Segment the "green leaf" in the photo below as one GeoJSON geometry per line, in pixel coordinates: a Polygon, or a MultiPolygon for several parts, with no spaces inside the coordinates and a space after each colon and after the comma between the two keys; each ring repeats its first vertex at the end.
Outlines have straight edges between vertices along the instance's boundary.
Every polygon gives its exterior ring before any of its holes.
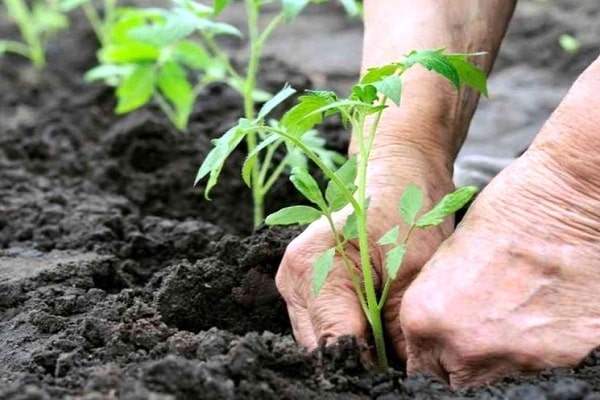
{"type": "Polygon", "coordinates": [[[149,44],[161,48],[174,43],[188,36],[197,28],[198,22],[198,18],[193,13],[183,10],[175,10],[168,13],[166,23],[158,23],[136,27],[131,29],[128,34],[129,37],[140,42],[149,44]]]}
{"type": "Polygon", "coordinates": [[[288,22],[292,20],[301,13],[306,6],[310,3],[310,0],[282,0],[282,10],[285,21],[288,22]]]}
{"type": "Polygon", "coordinates": [[[466,186],[460,188],[449,194],[443,197],[441,201],[431,210],[419,218],[416,223],[416,227],[423,228],[438,225],[443,222],[444,218],[455,213],[457,211],[470,201],[477,191],[479,189],[474,186],[466,186]]]}
{"type": "Polygon", "coordinates": [[[209,179],[205,188],[205,198],[209,200],[209,192],[216,184],[221,171],[225,162],[231,153],[239,144],[248,132],[252,129],[251,121],[241,118],[237,125],[228,130],[224,135],[219,138],[214,140],[215,147],[209,153],[203,162],[196,176],[194,184],[195,185],[206,176],[210,174],[209,179]]]}
{"type": "Polygon", "coordinates": [[[454,66],[458,73],[461,84],[463,84],[471,87],[478,91],[487,97],[488,96],[487,79],[485,72],[466,60],[467,55],[450,55],[448,58],[449,62],[454,66]]]}
{"type": "Polygon", "coordinates": [[[399,226],[395,226],[395,227],[391,229],[387,232],[379,239],[377,243],[381,245],[386,245],[395,244],[397,243],[400,232],[400,228],[399,226]]]}
{"type": "MultiPolygon", "coordinates": [[[[357,173],[357,157],[352,157],[334,173],[340,180],[348,190],[353,194],[356,189],[354,183],[357,173]]],[[[339,187],[331,179],[327,185],[325,195],[328,204],[332,212],[340,210],[350,202],[346,199],[339,187]]]]}
{"type": "Polygon", "coordinates": [[[214,0],[214,7],[213,5],[214,11],[214,15],[217,15],[221,13],[231,2],[231,0],[214,0]]]}
{"type": "Polygon", "coordinates": [[[132,73],[124,78],[116,91],[118,102],[116,109],[116,114],[123,114],[134,110],[144,105],[152,98],[154,91],[155,72],[153,65],[143,64],[136,66],[132,73]]]}
{"type": "Polygon", "coordinates": [[[162,65],[157,78],[157,85],[160,92],[173,106],[176,112],[176,121],[172,121],[178,129],[183,130],[186,128],[195,98],[193,88],[188,80],[185,69],[173,61],[167,61],[162,65]]]}
{"type": "Polygon", "coordinates": [[[313,275],[312,290],[314,295],[317,296],[324,285],[326,281],[328,275],[332,268],[335,254],[335,248],[330,248],[317,259],[313,267],[313,275]]]}
{"type": "Polygon", "coordinates": [[[392,280],[396,279],[399,270],[406,252],[406,248],[403,246],[396,246],[387,252],[386,257],[385,267],[389,277],[392,280]]]}
{"type": "Polygon", "coordinates": [[[406,187],[401,197],[400,204],[400,213],[404,221],[409,225],[413,225],[417,214],[421,209],[423,205],[423,196],[421,191],[419,187],[413,184],[406,185],[406,187]]]}
{"type": "Polygon", "coordinates": [[[429,50],[411,51],[407,56],[404,62],[406,67],[410,67],[417,63],[430,70],[432,70],[445,77],[454,85],[456,89],[459,89],[460,83],[460,79],[459,74],[454,65],[450,61],[447,54],[444,54],[444,49],[440,49],[436,50],[429,50]]]}
{"type": "Polygon", "coordinates": [[[93,68],[85,73],[84,78],[85,82],[90,82],[98,80],[107,80],[116,79],[116,82],[120,82],[124,77],[130,75],[133,71],[135,69],[135,65],[127,64],[122,65],[110,64],[103,64],[93,68]]]}
{"type": "Polygon", "coordinates": [[[290,180],[301,194],[308,200],[318,205],[321,209],[325,210],[326,207],[324,199],[320,189],[315,179],[310,175],[306,169],[302,168],[294,168],[290,177],[290,180]]]}
{"type": "Polygon", "coordinates": [[[306,95],[300,96],[298,100],[298,104],[285,113],[280,122],[280,125],[288,132],[292,135],[298,136],[311,129],[317,124],[321,122],[324,117],[320,114],[313,114],[308,116],[311,112],[320,108],[338,99],[337,98],[333,99],[311,93],[306,95]]]}
{"type": "Polygon", "coordinates": [[[112,63],[117,64],[130,63],[149,62],[156,61],[160,54],[159,49],[154,46],[145,43],[137,42],[131,42],[115,45],[108,45],[99,51],[99,58],[102,63],[108,64],[112,63]]]}
{"type": "MultiPolygon", "coordinates": [[[[335,151],[326,148],[327,143],[325,139],[319,135],[318,130],[309,130],[302,135],[301,138],[302,143],[315,153],[328,168],[335,170],[346,162],[347,158],[341,154],[335,151]]],[[[306,160],[306,156],[299,152],[304,159],[306,160]]],[[[307,164],[305,161],[303,165],[307,164]]]]}
{"type": "Polygon", "coordinates": [[[301,206],[293,206],[282,209],[268,216],[264,222],[268,225],[292,225],[296,224],[301,225],[305,225],[317,220],[322,216],[322,212],[312,207],[299,205],[301,206]]]}
{"type": "Polygon", "coordinates": [[[284,141],[274,134],[269,136],[259,143],[248,155],[242,167],[242,176],[243,180],[249,188],[253,184],[252,179],[252,170],[254,167],[258,154],[264,149],[271,146],[275,146],[278,147],[284,141]]]}
{"type": "Polygon", "coordinates": [[[400,105],[401,91],[401,81],[400,77],[396,75],[393,75],[371,84],[381,93],[386,96],[394,103],[399,106],[400,105]]]}
{"type": "Polygon", "coordinates": [[[370,84],[365,85],[361,84],[357,84],[352,87],[352,94],[351,98],[358,100],[367,104],[372,104],[378,98],[377,93],[377,89],[374,85],[370,84]]]}
{"type": "Polygon", "coordinates": [[[279,92],[263,105],[259,111],[257,116],[257,120],[262,120],[268,114],[276,107],[295,93],[296,93],[296,90],[292,88],[287,83],[279,92]]]}
{"type": "Polygon", "coordinates": [[[211,63],[211,56],[205,48],[199,44],[190,40],[184,40],[175,44],[172,50],[174,59],[188,67],[194,69],[205,69],[209,67],[211,63]]]}
{"type": "Polygon", "coordinates": [[[380,81],[394,74],[402,67],[398,64],[394,63],[377,67],[369,68],[366,73],[362,77],[359,82],[360,84],[365,85],[380,81]]]}
{"type": "Polygon", "coordinates": [[[358,230],[357,217],[354,211],[347,218],[342,231],[343,236],[347,240],[358,238],[358,230]]]}

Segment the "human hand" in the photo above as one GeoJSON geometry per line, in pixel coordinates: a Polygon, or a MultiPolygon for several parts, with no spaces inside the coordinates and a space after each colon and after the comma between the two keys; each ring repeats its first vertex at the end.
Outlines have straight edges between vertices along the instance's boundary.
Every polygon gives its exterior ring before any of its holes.
{"type": "MultiPolygon", "coordinates": [[[[325,285],[316,298],[311,291],[313,264],[320,255],[335,245],[328,223],[322,219],[311,225],[288,246],[276,278],[277,285],[287,305],[295,337],[302,345],[312,350],[323,340],[344,335],[355,335],[364,339],[368,338],[367,324],[349,274],[341,259],[336,259],[325,285]]],[[[421,187],[425,193],[425,207],[430,207],[452,189],[450,173],[422,153],[411,148],[402,148],[402,150],[388,152],[389,157],[382,157],[372,161],[370,166],[368,194],[370,198],[368,217],[371,256],[373,261],[374,279],[377,286],[386,278],[383,266],[386,250],[376,243],[377,239],[393,226],[402,224],[398,211],[398,201],[406,185],[413,183],[421,187]]],[[[390,296],[383,311],[383,318],[387,336],[400,356],[404,355],[404,343],[399,317],[399,308],[404,290],[437,247],[452,230],[452,222],[449,218],[444,224],[432,229],[416,232],[411,238],[402,268],[390,291],[390,296]]],[[[361,276],[359,249],[356,243],[348,243],[347,253],[357,275],[361,276]]],[[[341,227],[352,209],[348,208],[336,214],[334,218],[336,224],[341,227]]]]}

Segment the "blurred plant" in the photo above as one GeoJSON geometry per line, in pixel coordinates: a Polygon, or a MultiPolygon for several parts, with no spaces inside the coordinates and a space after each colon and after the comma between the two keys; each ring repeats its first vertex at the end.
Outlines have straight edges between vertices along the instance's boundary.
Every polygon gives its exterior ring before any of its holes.
{"type": "MultiPolygon", "coordinates": [[[[226,65],[225,71],[233,71],[227,78],[227,82],[241,93],[244,101],[244,117],[239,124],[215,141],[215,149],[208,155],[198,172],[195,182],[196,184],[204,177],[211,174],[205,190],[206,197],[215,183],[225,160],[238,144],[244,139],[246,143],[249,156],[244,168],[244,176],[247,183],[251,183],[254,210],[253,215],[255,227],[261,224],[264,218],[264,199],[275,181],[283,171],[294,166],[294,159],[306,163],[305,157],[299,157],[299,152],[289,153],[273,166],[275,151],[285,142],[282,140],[262,141],[266,131],[262,129],[250,129],[240,136],[240,126],[252,124],[266,128],[278,126],[277,120],[265,123],[264,118],[274,107],[294,93],[293,89],[285,88],[262,108],[262,113],[256,114],[256,102],[267,98],[261,98],[264,92],[256,90],[256,82],[260,59],[264,45],[277,27],[283,23],[290,22],[296,17],[311,3],[323,3],[328,0],[281,0],[281,10],[261,30],[259,24],[260,9],[270,0],[244,0],[250,53],[245,75],[241,76],[235,73],[228,59],[214,41],[208,40],[207,45],[226,65]]],[[[342,162],[341,156],[324,150],[324,141],[316,142],[314,133],[303,132],[305,140],[312,140],[313,149],[329,155],[329,161],[336,163],[342,162]]],[[[358,16],[361,11],[359,4],[354,0],[338,0],[350,16],[358,16]]],[[[230,4],[232,0],[214,0],[215,14],[218,14],[230,4]]]]}
{"type": "Polygon", "coordinates": [[[97,37],[101,44],[105,44],[115,17],[115,12],[117,8],[118,0],[103,0],[102,5],[102,17],[101,15],[93,4],[93,0],[61,0],[60,5],[62,12],[69,12],[79,7],[82,9],[97,37]]]}
{"type": "Polygon", "coordinates": [[[46,63],[46,47],[48,40],[62,30],[68,27],[69,22],[66,16],[62,11],[60,1],[56,0],[34,0],[28,4],[25,0],[3,0],[4,9],[8,18],[18,26],[23,42],[8,40],[0,40],[0,56],[6,53],[12,53],[20,55],[29,59],[35,67],[40,68],[44,67],[46,63]]]}

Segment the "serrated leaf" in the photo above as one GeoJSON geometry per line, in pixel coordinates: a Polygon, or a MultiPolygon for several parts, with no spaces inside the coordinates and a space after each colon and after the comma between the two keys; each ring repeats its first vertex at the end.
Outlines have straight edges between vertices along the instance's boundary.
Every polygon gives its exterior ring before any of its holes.
{"type": "Polygon", "coordinates": [[[459,74],[455,67],[448,59],[448,55],[444,53],[443,49],[436,50],[427,50],[413,51],[408,54],[404,62],[407,68],[415,64],[419,64],[428,69],[428,70],[432,70],[445,77],[453,84],[457,90],[460,86],[460,79],[459,74]]]}
{"type": "Polygon", "coordinates": [[[373,85],[369,84],[365,85],[361,84],[357,84],[352,87],[352,94],[351,98],[367,104],[372,104],[378,98],[377,93],[377,88],[373,85]]]}
{"type": "Polygon", "coordinates": [[[449,62],[455,67],[459,75],[460,83],[469,86],[478,91],[487,97],[488,96],[487,79],[485,72],[465,59],[469,55],[450,55],[448,58],[449,62]]]}
{"type": "Polygon", "coordinates": [[[167,61],[160,68],[157,79],[157,86],[160,92],[174,107],[176,114],[176,121],[173,121],[178,129],[183,130],[186,128],[195,98],[193,88],[187,78],[186,71],[180,65],[173,61],[167,61]]]}
{"type": "Polygon", "coordinates": [[[154,90],[155,73],[153,65],[142,64],[136,66],[130,75],[126,76],[118,87],[116,91],[118,102],[116,109],[116,114],[123,114],[134,110],[144,105],[152,98],[154,90]]]}
{"type": "MultiPolygon", "coordinates": [[[[357,170],[357,161],[356,156],[352,157],[334,173],[352,194],[356,189],[354,182],[356,178],[357,170]]],[[[325,195],[325,197],[332,212],[338,211],[348,204],[349,200],[346,199],[339,187],[331,179],[327,185],[325,195]]]]}
{"type": "Polygon", "coordinates": [[[395,226],[387,232],[379,239],[377,243],[381,245],[386,245],[395,244],[397,243],[400,232],[400,228],[399,226],[395,226]]]}
{"type": "Polygon", "coordinates": [[[168,13],[167,18],[165,23],[158,23],[136,27],[131,29],[128,34],[129,38],[161,48],[174,43],[188,36],[197,28],[198,22],[198,17],[189,11],[179,9],[168,13]]]}
{"type": "Polygon", "coordinates": [[[247,186],[251,188],[252,182],[252,170],[256,162],[258,155],[264,149],[273,145],[278,146],[284,141],[276,135],[270,135],[258,144],[248,155],[242,167],[242,177],[247,186]]]}
{"type": "Polygon", "coordinates": [[[342,232],[345,239],[348,240],[354,239],[358,237],[358,230],[357,217],[354,211],[347,218],[343,227],[342,232]]]}
{"type": "Polygon", "coordinates": [[[385,267],[389,277],[392,280],[396,279],[399,270],[406,252],[406,248],[403,246],[396,246],[387,252],[386,257],[385,267]]]}
{"type": "Polygon", "coordinates": [[[313,273],[312,290],[314,295],[317,296],[326,282],[327,277],[332,268],[335,254],[335,248],[330,248],[317,259],[313,267],[313,273]]]}
{"type": "Polygon", "coordinates": [[[260,120],[264,118],[276,107],[291,96],[296,93],[296,90],[292,88],[287,83],[281,90],[262,106],[257,115],[257,120],[260,120]]]}
{"type": "Polygon", "coordinates": [[[370,68],[367,71],[362,77],[358,83],[365,85],[370,84],[379,81],[396,73],[401,67],[397,64],[388,64],[382,66],[370,68]]]}
{"type": "Polygon", "coordinates": [[[221,171],[225,162],[231,153],[239,144],[252,127],[249,121],[241,118],[237,125],[228,130],[224,135],[219,138],[214,140],[215,147],[209,153],[203,162],[195,178],[194,185],[206,176],[210,174],[209,179],[205,188],[205,198],[209,199],[209,192],[216,184],[221,171]]]}
{"type": "Polygon", "coordinates": [[[282,10],[285,22],[288,22],[292,20],[301,13],[306,6],[310,3],[310,0],[282,0],[282,10]]]}
{"type": "Polygon", "coordinates": [[[413,225],[417,214],[421,209],[423,205],[423,196],[421,191],[418,186],[409,183],[406,187],[401,197],[400,204],[400,213],[404,221],[409,225],[413,225]]]}
{"type": "Polygon", "coordinates": [[[333,100],[314,94],[308,94],[299,97],[297,104],[284,114],[279,124],[288,132],[293,135],[298,136],[311,129],[317,124],[321,122],[323,118],[321,114],[313,114],[308,117],[308,114],[330,103],[333,100]]]}
{"type": "Polygon", "coordinates": [[[448,216],[453,214],[469,202],[478,190],[478,188],[474,186],[466,186],[460,188],[449,194],[443,197],[441,201],[431,210],[418,219],[415,225],[420,228],[425,228],[431,226],[439,225],[448,216]]]}
{"type": "Polygon", "coordinates": [[[312,207],[300,205],[301,206],[293,206],[282,209],[268,216],[264,222],[268,225],[305,225],[313,222],[319,219],[323,215],[320,211],[312,207]]]}
{"type": "Polygon", "coordinates": [[[399,106],[400,105],[401,91],[401,81],[400,77],[396,75],[393,75],[371,84],[381,93],[386,96],[394,103],[399,106]]]}
{"type": "Polygon", "coordinates": [[[326,209],[325,202],[323,196],[316,180],[310,175],[306,169],[302,168],[294,168],[290,177],[290,180],[301,194],[308,200],[319,206],[322,209],[326,209]]]}
{"type": "MultiPolygon", "coordinates": [[[[326,148],[327,140],[320,136],[317,130],[311,130],[304,133],[301,138],[302,143],[315,153],[327,167],[333,170],[344,164],[347,160],[346,157],[336,151],[330,150],[326,148]]],[[[306,156],[302,154],[302,156],[306,161],[306,156]]],[[[305,161],[303,165],[307,163],[305,161]]]]}
{"type": "Polygon", "coordinates": [[[173,58],[188,67],[194,69],[205,69],[210,66],[212,57],[204,47],[198,43],[188,40],[184,40],[177,43],[173,46],[173,58]]]}

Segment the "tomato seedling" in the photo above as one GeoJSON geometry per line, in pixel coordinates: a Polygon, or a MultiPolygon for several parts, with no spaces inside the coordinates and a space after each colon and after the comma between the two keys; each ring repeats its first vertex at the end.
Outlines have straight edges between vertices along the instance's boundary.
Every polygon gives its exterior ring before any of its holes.
{"type": "MultiPolygon", "coordinates": [[[[213,40],[206,41],[207,47],[215,57],[225,63],[223,79],[241,93],[244,101],[244,118],[221,138],[215,141],[215,148],[206,158],[199,170],[195,182],[196,184],[207,175],[211,175],[205,189],[206,197],[213,186],[225,160],[234,148],[244,140],[250,156],[244,168],[246,182],[252,182],[251,186],[254,210],[253,215],[254,227],[260,225],[264,219],[264,201],[269,191],[279,176],[286,170],[306,163],[306,158],[296,151],[284,156],[281,161],[276,162],[274,157],[278,148],[284,144],[283,140],[262,141],[266,132],[261,127],[271,126],[276,129],[278,121],[265,121],[266,114],[295,92],[290,88],[285,88],[268,102],[257,115],[255,103],[268,100],[271,96],[257,89],[256,82],[260,59],[265,44],[277,27],[283,23],[291,21],[302,12],[309,3],[322,3],[327,0],[281,0],[281,9],[260,31],[259,18],[261,9],[268,1],[252,0],[244,0],[250,53],[245,75],[240,75],[235,71],[224,54],[213,40]],[[249,124],[256,127],[239,136],[239,128],[249,124]]],[[[324,148],[324,140],[318,138],[313,130],[304,136],[305,144],[323,156],[330,166],[339,165],[344,159],[340,156],[324,148]]],[[[357,15],[361,12],[356,0],[339,0],[349,15],[357,15]]],[[[232,0],[216,0],[214,6],[218,15],[232,0]]]]}
{"type": "Polygon", "coordinates": [[[262,108],[254,120],[242,119],[239,124],[217,141],[217,145],[203,166],[212,183],[216,182],[223,161],[231,147],[251,133],[262,132],[261,142],[249,156],[243,169],[244,181],[254,184],[247,164],[252,163],[257,150],[279,141],[291,149],[297,150],[318,167],[328,180],[324,192],[305,167],[297,167],[292,170],[290,180],[301,194],[312,204],[287,207],[266,217],[266,223],[272,225],[308,224],[321,218],[327,220],[336,244],[318,258],[313,268],[313,292],[315,297],[325,284],[336,254],[342,259],[368,322],[372,329],[379,364],[383,367],[387,365],[381,311],[386,303],[391,285],[398,274],[410,238],[415,229],[423,229],[437,225],[468,202],[477,190],[473,187],[463,187],[446,196],[429,211],[422,213],[423,197],[420,188],[410,184],[402,194],[399,204],[399,212],[408,229],[402,236],[400,226],[396,226],[379,238],[377,243],[388,248],[385,262],[386,280],[380,292],[375,286],[374,272],[369,253],[367,210],[369,201],[367,197],[367,166],[381,116],[389,102],[400,105],[401,87],[401,76],[412,66],[419,64],[447,78],[458,91],[462,83],[487,95],[485,73],[466,60],[470,54],[448,54],[441,50],[412,51],[400,62],[370,69],[353,88],[349,98],[340,98],[332,91],[310,91],[299,98],[299,103],[284,114],[277,125],[264,124],[265,116],[275,105],[289,94],[291,89],[286,88],[262,108]],[[336,170],[302,140],[304,135],[326,117],[338,113],[344,122],[350,125],[359,145],[358,155],[352,157],[336,170]],[[363,280],[359,279],[346,252],[346,244],[350,241],[358,242],[363,280]],[[335,227],[333,214],[348,206],[352,209],[341,231],[335,227]],[[364,130],[367,118],[372,118],[368,132],[364,130]]]}
{"type": "Polygon", "coordinates": [[[29,59],[34,66],[38,68],[43,68],[46,63],[46,45],[48,40],[62,30],[68,27],[69,23],[67,18],[61,10],[61,2],[57,0],[35,0],[29,3],[24,0],[3,0],[3,4],[8,18],[18,26],[23,42],[11,40],[0,40],[0,56],[6,53],[12,53],[20,55],[29,59]]]}

